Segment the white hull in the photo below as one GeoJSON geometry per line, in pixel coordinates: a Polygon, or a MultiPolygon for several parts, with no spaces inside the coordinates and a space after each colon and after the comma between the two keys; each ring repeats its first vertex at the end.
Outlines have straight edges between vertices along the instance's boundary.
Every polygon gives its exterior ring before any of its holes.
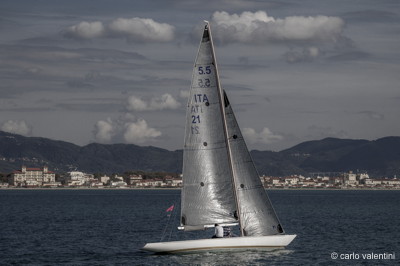
{"type": "Polygon", "coordinates": [[[169,253],[192,252],[215,250],[226,250],[249,249],[274,249],[283,248],[290,244],[292,240],[297,236],[295,235],[273,235],[271,236],[249,237],[237,237],[223,238],[205,239],[193,240],[175,241],[167,242],[149,243],[144,246],[142,250],[158,253],[169,253]]]}

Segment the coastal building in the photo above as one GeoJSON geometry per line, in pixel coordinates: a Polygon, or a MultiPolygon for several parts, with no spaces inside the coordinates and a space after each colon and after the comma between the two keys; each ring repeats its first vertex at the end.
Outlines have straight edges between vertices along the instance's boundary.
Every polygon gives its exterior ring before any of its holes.
{"type": "Polygon", "coordinates": [[[345,185],[354,186],[359,184],[359,181],[357,179],[357,175],[351,171],[350,172],[345,174],[345,185]]]}
{"type": "Polygon", "coordinates": [[[132,186],[137,186],[137,184],[141,182],[143,179],[142,175],[130,175],[129,178],[129,184],[132,186]]]}
{"type": "Polygon", "coordinates": [[[106,175],[100,177],[100,182],[104,184],[103,185],[109,184],[108,183],[110,179],[110,177],[106,175]]]}
{"type": "Polygon", "coordinates": [[[361,181],[367,179],[369,179],[369,175],[366,173],[363,173],[359,174],[359,180],[361,181]]]}
{"type": "Polygon", "coordinates": [[[89,186],[93,188],[100,188],[104,187],[104,184],[100,181],[97,179],[95,179],[91,181],[89,186]]]}
{"type": "Polygon", "coordinates": [[[88,174],[78,171],[72,171],[67,173],[66,180],[67,186],[79,186],[90,185],[91,181],[98,181],[94,179],[94,175],[90,174],[88,174]]]}
{"type": "Polygon", "coordinates": [[[285,185],[297,185],[299,181],[299,177],[297,176],[291,176],[289,177],[285,177],[285,185]]]}
{"type": "Polygon", "coordinates": [[[173,176],[166,176],[164,179],[164,185],[168,187],[181,187],[182,185],[182,179],[171,177],[173,176]]]}
{"type": "Polygon", "coordinates": [[[396,178],[391,179],[385,178],[387,179],[373,179],[369,178],[365,180],[365,185],[369,187],[400,187],[400,180],[396,178]]]}
{"type": "Polygon", "coordinates": [[[123,181],[119,180],[115,180],[117,181],[111,181],[110,184],[111,187],[116,187],[120,188],[127,187],[127,183],[123,181]]]}
{"type": "Polygon", "coordinates": [[[38,187],[46,185],[51,185],[49,186],[58,185],[55,181],[55,173],[49,170],[47,166],[45,166],[42,168],[27,168],[26,166],[22,166],[21,169],[13,172],[9,180],[9,184],[13,186],[28,187],[38,187]]]}
{"type": "Polygon", "coordinates": [[[114,180],[123,181],[124,181],[124,178],[122,176],[114,175],[114,180]]]}
{"type": "Polygon", "coordinates": [[[315,184],[317,184],[315,180],[309,177],[307,177],[307,178],[301,181],[300,184],[304,187],[313,187],[317,185],[315,184]]]}

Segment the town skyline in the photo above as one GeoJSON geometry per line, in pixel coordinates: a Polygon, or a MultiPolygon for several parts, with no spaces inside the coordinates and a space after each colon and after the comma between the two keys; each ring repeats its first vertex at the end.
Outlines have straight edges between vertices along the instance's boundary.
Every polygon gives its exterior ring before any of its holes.
{"type": "MultiPolygon", "coordinates": [[[[16,170],[11,173],[5,179],[2,175],[0,182],[0,188],[107,188],[182,188],[182,174],[161,172],[156,173],[141,171],[137,171],[121,173],[111,175],[101,174],[94,174],[77,171],[72,171],[56,176],[56,173],[52,171],[46,166],[42,168],[30,168],[22,165],[21,170],[16,170]]],[[[354,173],[350,171],[339,173],[316,173],[306,176],[295,174],[287,176],[269,176],[263,175],[259,177],[263,186],[268,189],[272,189],[276,188],[281,189],[400,189],[400,179],[395,178],[371,178],[366,172],[354,173]]]]}

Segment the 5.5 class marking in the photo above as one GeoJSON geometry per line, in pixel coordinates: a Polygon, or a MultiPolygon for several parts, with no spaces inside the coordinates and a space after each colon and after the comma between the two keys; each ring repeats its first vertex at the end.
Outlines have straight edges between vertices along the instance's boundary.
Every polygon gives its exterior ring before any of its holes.
{"type": "Polygon", "coordinates": [[[198,74],[202,75],[207,74],[211,74],[211,66],[199,66],[198,69],[198,74]]]}
{"type": "Polygon", "coordinates": [[[209,87],[210,87],[211,84],[210,79],[206,78],[208,79],[198,79],[198,86],[202,88],[209,87]]]}

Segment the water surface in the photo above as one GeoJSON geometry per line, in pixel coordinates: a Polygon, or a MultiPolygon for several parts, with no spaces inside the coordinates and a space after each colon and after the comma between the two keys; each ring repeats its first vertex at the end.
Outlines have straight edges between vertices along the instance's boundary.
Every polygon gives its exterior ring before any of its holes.
{"type": "MultiPolygon", "coordinates": [[[[348,264],[395,264],[400,262],[400,191],[342,190],[278,190],[268,191],[269,195],[284,228],[287,233],[299,235],[288,248],[276,251],[208,252],[200,254],[170,255],[151,255],[139,249],[147,242],[158,242],[161,238],[174,240],[200,237],[195,233],[185,233],[175,230],[179,214],[168,216],[165,210],[173,204],[179,205],[180,190],[105,190],[99,189],[79,190],[28,190],[6,189],[0,191],[0,265],[7,265],[200,265],[305,265],[316,264],[329,265],[333,263],[348,264]],[[393,260],[340,259],[332,260],[331,255],[334,251],[339,255],[347,254],[394,253],[399,257],[393,260]]],[[[213,233],[213,229],[200,233],[202,237],[210,237],[213,233]]]]}

